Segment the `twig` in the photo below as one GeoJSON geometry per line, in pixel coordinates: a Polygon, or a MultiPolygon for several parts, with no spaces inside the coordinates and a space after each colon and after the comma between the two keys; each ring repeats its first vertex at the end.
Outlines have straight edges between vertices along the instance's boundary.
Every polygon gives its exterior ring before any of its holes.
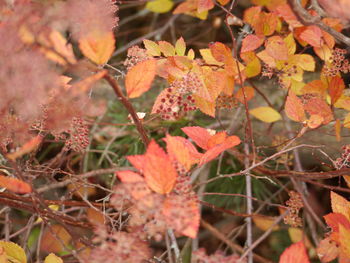
{"type": "Polygon", "coordinates": [[[127,110],[131,116],[134,122],[143,142],[146,147],[149,143],[149,139],[147,135],[146,131],[143,125],[137,115],[132,105],[129,100],[125,97],[120,88],[116,80],[108,74],[104,76],[104,78],[112,87],[115,93],[121,102],[127,110]]]}
{"type": "MultiPolygon", "coordinates": [[[[210,232],[217,238],[223,242],[234,251],[237,251],[243,254],[244,250],[240,245],[234,243],[218,230],[213,226],[207,222],[205,220],[201,219],[201,226],[206,229],[210,232]]],[[[266,263],[270,263],[272,262],[256,254],[253,254],[253,257],[256,262],[266,263]]]]}
{"type": "Polygon", "coordinates": [[[290,4],[293,11],[303,24],[308,25],[314,25],[318,26],[318,27],[331,35],[337,40],[347,45],[348,46],[350,46],[350,38],[339,32],[330,27],[322,22],[319,16],[313,16],[306,11],[302,6],[299,0],[288,0],[289,4],[290,4]]]}

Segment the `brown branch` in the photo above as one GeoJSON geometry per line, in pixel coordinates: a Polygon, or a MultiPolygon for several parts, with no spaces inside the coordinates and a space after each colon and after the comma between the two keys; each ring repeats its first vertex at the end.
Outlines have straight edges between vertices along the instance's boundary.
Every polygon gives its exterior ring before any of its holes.
{"type": "Polygon", "coordinates": [[[313,16],[306,11],[301,5],[300,1],[298,0],[288,0],[289,3],[291,7],[295,14],[304,25],[314,25],[318,26],[318,27],[331,35],[337,40],[340,42],[344,43],[345,45],[350,46],[350,38],[339,32],[330,27],[322,22],[320,17],[318,16],[313,16]]]}
{"type": "MultiPolygon", "coordinates": [[[[239,245],[234,243],[218,230],[213,226],[207,222],[205,220],[201,219],[201,226],[206,229],[211,233],[217,238],[223,242],[234,251],[238,251],[239,253],[243,253],[244,251],[244,249],[240,246],[239,245]]],[[[253,252],[253,257],[256,263],[257,262],[266,263],[270,263],[273,262],[260,256],[254,253],[253,252]]]]}
{"type": "Polygon", "coordinates": [[[143,142],[146,147],[149,143],[149,139],[147,135],[147,133],[143,125],[137,115],[132,105],[129,100],[125,97],[120,88],[116,80],[108,74],[104,76],[104,79],[110,84],[118,98],[130,114],[134,122],[143,142]]]}

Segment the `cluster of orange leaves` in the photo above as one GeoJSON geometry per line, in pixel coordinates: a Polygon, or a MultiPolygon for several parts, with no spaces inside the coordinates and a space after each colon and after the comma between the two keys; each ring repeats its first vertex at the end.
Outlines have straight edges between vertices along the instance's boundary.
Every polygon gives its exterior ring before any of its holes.
{"type": "Polygon", "coordinates": [[[193,238],[197,235],[200,220],[199,205],[195,194],[192,190],[189,182],[189,178],[185,177],[194,164],[202,165],[214,159],[221,153],[239,144],[241,140],[236,136],[229,136],[224,132],[219,132],[209,131],[200,127],[186,127],[182,129],[198,146],[204,150],[204,153],[198,152],[196,148],[189,140],[179,136],[173,136],[167,135],[165,139],[166,144],[167,154],[155,141],[151,141],[144,155],[127,156],[128,160],[139,172],[129,171],[122,171],[115,173],[123,184],[115,189],[115,194],[112,200],[116,207],[120,209],[120,203],[125,203],[123,200],[129,196],[130,201],[134,204],[134,208],[129,211],[132,217],[129,223],[132,226],[143,226],[149,236],[155,236],[160,238],[162,233],[168,228],[173,228],[178,233],[193,238]],[[147,230],[150,226],[149,221],[159,225],[158,231],[147,230]],[[141,215],[146,220],[134,219],[141,215]]]}

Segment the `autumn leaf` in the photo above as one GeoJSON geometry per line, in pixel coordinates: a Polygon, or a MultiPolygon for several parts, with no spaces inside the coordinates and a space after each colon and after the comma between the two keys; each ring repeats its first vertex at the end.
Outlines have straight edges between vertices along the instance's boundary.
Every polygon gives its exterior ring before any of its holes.
{"type": "Polygon", "coordinates": [[[348,201],[343,197],[339,195],[332,191],[331,191],[330,197],[331,195],[331,202],[332,210],[334,213],[338,213],[343,214],[349,221],[350,219],[350,202],[348,201]]]}
{"type": "Polygon", "coordinates": [[[181,37],[176,41],[175,46],[175,48],[176,54],[180,56],[184,56],[185,54],[186,48],[186,44],[183,38],[181,37]]]}
{"type": "Polygon", "coordinates": [[[125,79],[125,84],[128,96],[131,98],[135,98],[140,96],[151,88],[151,85],[156,74],[156,62],[154,59],[150,59],[141,62],[132,67],[128,72],[125,79]]]}
{"type": "Polygon", "coordinates": [[[213,0],[198,0],[197,12],[198,11],[200,13],[204,11],[206,11],[212,9],[214,6],[213,0]]]}
{"type": "Polygon", "coordinates": [[[270,107],[257,107],[259,108],[255,108],[249,111],[249,113],[258,119],[264,122],[269,123],[275,122],[281,119],[281,115],[274,109],[270,107]]]}
{"type": "Polygon", "coordinates": [[[160,56],[161,54],[161,52],[159,46],[156,42],[149,40],[145,39],[144,41],[143,39],[143,43],[147,51],[147,54],[151,56],[160,56]]]}
{"type": "Polygon", "coordinates": [[[334,76],[333,78],[332,76],[329,86],[329,94],[331,98],[331,104],[334,105],[338,100],[341,96],[345,87],[345,85],[343,79],[339,76],[334,76]]]}
{"type": "Polygon", "coordinates": [[[288,48],[286,44],[282,38],[278,36],[273,36],[273,37],[268,38],[265,45],[267,54],[277,60],[287,60],[288,58],[288,48]]]}
{"type": "Polygon", "coordinates": [[[339,247],[335,241],[333,241],[330,237],[326,237],[328,238],[323,239],[318,245],[317,249],[316,249],[318,257],[320,258],[321,262],[329,262],[337,258],[339,254],[339,247]]]}
{"type": "Polygon", "coordinates": [[[51,253],[45,258],[44,263],[63,263],[63,260],[59,257],[52,253],[51,253]]]}
{"type": "Polygon", "coordinates": [[[41,143],[43,138],[40,134],[36,136],[27,142],[21,147],[16,151],[8,154],[5,156],[11,160],[16,160],[16,159],[21,157],[26,154],[27,154],[35,150],[41,143]]]}
{"type": "Polygon", "coordinates": [[[276,221],[276,217],[262,216],[257,215],[252,217],[254,224],[261,230],[265,232],[266,231],[272,228],[273,231],[275,231],[279,229],[279,227],[278,225],[274,225],[276,221]]]}
{"type": "Polygon", "coordinates": [[[320,28],[316,26],[312,25],[311,26],[307,26],[302,32],[300,35],[300,38],[307,43],[314,47],[320,48],[323,45],[322,32],[320,28]]]}
{"type": "Polygon", "coordinates": [[[145,8],[155,13],[165,13],[171,10],[174,4],[172,0],[155,0],[147,2],[147,3],[145,8]]]}
{"type": "Polygon", "coordinates": [[[65,228],[59,225],[53,225],[49,227],[51,228],[50,229],[46,228],[43,233],[42,238],[46,242],[41,242],[40,250],[44,252],[53,253],[59,253],[65,250],[65,249],[69,244],[72,238],[65,228]]]}
{"type": "Polygon", "coordinates": [[[235,98],[243,104],[244,104],[246,99],[247,103],[249,101],[255,96],[255,92],[254,88],[253,88],[249,86],[245,86],[245,87],[239,89],[235,95],[235,98]],[[244,90],[244,94],[243,92],[244,90]]]}
{"type": "Polygon", "coordinates": [[[99,65],[102,65],[108,62],[113,53],[115,46],[115,40],[113,32],[109,32],[107,33],[101,33],[91,34],[85,37],[79,38],[79,47],[83,54],[92,61],[99,65]]]}
{"type": "Polygon", "coordinates": [[[182,128],[186,135],[190,137],[198,146],[207,151],[203,155],[200,160],[199,165],[202,165],[214,159],[221,153],[228,149],[229,149],[241,143],[240,139],[236,136],[227,136],[226,132],[216,133],[218,134],[212,134],[207,130],[197,126],[192,127],[186,127],[182,128]]]}
{"type": "Polygon", "coordinates": [[[264,38],[258,36],[253,34],[250,34],[243,39],[242,44],[241,52],[244,53],[244,52],[253,51],[261,46],[264,42],[264,38]]]}
{"type": "Polygon", "coordinates": [[[32,192],[32,188],[31,185],[23,181],[16,178],[11,177],[7,176],[0,175],[0,187],[4,187],[8,190],[19,194],[24,194],[32,192]]]}
{"type": "Polygon", "coordinates": [[[23,249],[18,245],[15,243],[7,241],[0,241],[0,248],[2,248],[5,253],[4,253],[6,256],[6,261],[3,262],[6,262],[25,263],[27,262],[27,258],[25,253],[23,249]]]}
{"type": "Polygon", "coordinates": [[[291,91],[290,91],[287,97],[287,99],[285,105],[285,112],[287,116],[288,117],[292,120],[298,122],[302,122],[306,119],[304,107],[301,100],[291,91]]]}
{"type": "Polygon", "coordinates": [[[170,158],[164,151],[155,141],[151,141],[147,148],[145,156],[145,165],[143,173],[147,184],[154,191],[161,194],[166,194],[170,192],[173,188],[175,184],[177,176],[177,173],[171,162],[170,158]]]}
{"type": "Polygon", "coordinates": [[[280,258],[279,263],[307,263],[311,262],[309,261],[305,246],[302,241],[297,243],[293,244],[289,247],[286,249],[285,249],[280,258]]]}
{"type": "Polygon", "coordinates": [[[187,236],[194,239],[197,235],[199,229],[200,219],[200,211],[198,201],[194,198],[188,194],[180,195],[170,194],[164,201],[162,208],[162,212],[168,225],[172,227],[176,231],[183,235],[187,236]]]}
{"type": "Polygon", "coordinates": [[[323,124],[327,124],[331,121],[333,120],[333,113],[330,107],[325,100],[318,97],[314,97],[307,100],[307,101],[304,106],[304,109],[311,115],[318,115],[322,117],[323,119],[322,125],[323,124]]]}
{"type": "Polygon", "coordinates": [[[182,137],[178,136],[171,136],[167,134],[166,138],[164,139],[167,144],[167,150],[168,154],[172,160],[176,161],[187,171],[189,171],[192,166],[197,163],[198,163],[202,155],[202,154],[197,151],[197,150],[189,141],[182,137]]]}
{"type": "Polygon", "coordinates": [[[175,51],[174,45],[173,47],[169,42],[163,41],[159,41],[158,43],[160,50],[163,54],[165,57],[174,56],[175,56],[176,52],[175,51]]]}
{"type": "Polygon", "coordinates": [[[349,259],[350,259],[350,230],[349,228],[345,228],[343,225],[339,225],[339,234],[340,246],[340,250],[343,254],[343,255],[349,259]]]}

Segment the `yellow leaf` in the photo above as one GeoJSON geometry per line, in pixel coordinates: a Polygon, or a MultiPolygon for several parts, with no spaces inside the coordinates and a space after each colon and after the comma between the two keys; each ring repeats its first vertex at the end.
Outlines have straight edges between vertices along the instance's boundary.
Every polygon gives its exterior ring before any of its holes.
{"type": "Polygon", "coordinates": [[[338,213],[343,214],[349,221],[350,219],[350,202],[348,201],[343,197],[339,195],[332,191],[331,192],[331,204],[332,210],[334,213],[338,213]]]}
{"type": "Polygon", "coordinates": [[[346,228],[341,224],[339,224],[339,231],[340,239],[339,237],[340,243],[340,248],[344,255],[345,256],[348,258],[350,258],[350,230],[346,228]]]}
{"type": "Polygon", "coordinates": [[[185,54],[186,49],[186,45],[184,40],[181,36],[176,42],[175,47],[176,54],[180,56],[184,56],[185,54]]]}
{"type": "Polygon", "coordinates": [[[27,259],[24,251],[21,247],[16,244],[12,242],[2,241],[0,241],[0,246],[5,252],[7,256],[8,261],[6,262],[21,263],[26,263],[27,261],[27,259]]]}
{"type": "MultiPolygon", "coordinates": [[[[253,216],[253,221],[254,223],[260,230],[265,231],[269,230],[275,222],[276,220],[277,219],[273,217],[261,216],[253,216]]],[[[280,226],[276,225],[274,226],[273,226],[272,230],[275,231],[279,229],[279,227],[280,226]]]]}
{"type": "Polygon", "coordinates": [[[314,71],[315,69],[315,62],[314,58],[310,55],[306,54],[296,54],[298,55],[294,55],[292,61],[295,60],[295,64],[304,70],[309,71],[314,71]]]}
{"type": "Polygon", "coordinates": [[[259,107],[249,111],[251,115],[252,115],[256,118],[264,122],[269,123],[275,122],[281,119],[281,115],[274,109],[270,107],[259,107]]]}
{"type": "Polygon", "coordinates": [[[350,113],[348,113],[345,118],[343,122],[345,128],[350,128],[350,113]]]}
{"type": "Polygon", "coordinates": [[[161,54],[160,48],[159,47],[157,43],[153,41],[145,39],[143,42],[145,47],[147,51],[147,54],[153,56],[160,56],[161,54]]]}
{"type": "Polygon", "coordinates": [[[45,259],[44,263],[63,263],[63,260],[59,257],[52,253],[50,253],[45,259]]]}
{"type": "Polygon", "coordinates": [[[289,235],[292,242],[295,243],[302,241],[308,249],[309,248],[312,246],[311,243],[305,234],[301,229],[297,228],[289,227],[288,230],[289,235]]]}
{"type": "Polygon", "coordinates": [[[113,32],[108,32],[103,34],[99,33],[93,33],[79,40],[79,47],[83,54],[92,61],[100,65],[105,64],[110,58],[113,53],[115,46],[115,40],[113,32]]]}
{"type": "Polygon", "coordinates": [[[145,8],[152,12],[157,13],[165,13],[171,10],[174,4],[172,0],[156,0],[148,2],[147,3],[145,8]]]}
{"type": "Polygon", "coordinates": [[[215,100],[214,102],[210,101],[207,100],[194,94],[193,97],[194,97],[196,106],[204,113],[212,117],[215,117],[215,100]]]}

